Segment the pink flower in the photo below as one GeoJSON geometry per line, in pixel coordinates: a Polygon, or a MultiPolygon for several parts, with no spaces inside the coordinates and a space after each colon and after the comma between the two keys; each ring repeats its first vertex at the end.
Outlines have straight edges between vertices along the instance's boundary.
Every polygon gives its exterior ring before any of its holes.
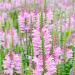
{"type": "MultiPolygon", "coordinates": [[[[34,58],[32,60],[34,61],[35,65],[36,65],[34,71],[32,68],[33,71],[33,75],[41,75],[41,74],[43,70],[43,59],[41,51],[41,40],[42,42],[41,37],[39,24],[34,30],[33,28],[32,40],[34,51],[34,58]],[[38,42],[38,40],[39,40],[39,41],[38,42]]],[[[56,71],[56,65],[53,57],[50,56],[51,45],[51,41],[52,41],[50,33],[47,26],[45,26],[43,27],[41,32],[43,33],[44,43],[44,51],[45,49],[44,61],[46,65],[47,72],[45,74],[47,75],[47,73],[50,73],[51,75],[55,73],[56,71]],[[51,67],[51,68],[50,69],[50,67],[51,67]]]]}
{"type": "Polygon", "coordinates": [[[71,5],[68,0],[63,1],[59,0],[61,1],[58,3],[59,8],[64,11],[69,9],[71,5]]]}
{"type": "Polygon", "coordinates": [[[57,64],[62,62],[62,58],[64,57],[62,57],[64,53],[63,51],[64,50],[59,47],[58,47],[54,49],[54,56],[56,63],[57,64]]]}
{"type": "Polygon", "coordinates": [[[2,16],[2,24],[4,24],[7,17],[7,13],[3,13],[2,16]]]}
{"type": "Polygon", "coordinates": [[[38,57],[35,57],[35,55],[33,60],[35,65],[35,69],[33,69],[33,75],[41,75],[42,74],[43,66],[42,68],[43,65],[42,56],[38,57]]]}
{"type": "Polygon", "coordinates": [[[54,49],[54,55],[57,57],[61,56],[62,54],[63,56],[63,52],[61,48],[59,47],[58,47],[54,49]]]}
{"type": "Polygon", "coordinates": [[[51,55],[46,61],[46,65],[47,73],[46,71],[45,75],[49,75],[47,74],[52,75],[56,72],[56,62],[55,62],[53,57],[51,55]]]}
{"type": "Polygon", "coordinates": [[[32,18],[32,23],[35,24],[35,23],[38,24],[40,23],[40,16],[37,10],[32,12],[30,13],[32,14],[30,14],[32,18]]]}
{"type": "Polygon", "coordinates": [[[41,48],[41,44],[40,31],[38,26],[36,29],[33,29],[32,37],[32,41],[34,50],[34,56],[39,55],[41,51],[40,46],[41,48]],[[38,40],[39,40],[39,41],[38,42],[38,40]]]}
{"type": "Polygon", "coordinates": [[[36,70],[34,70],[32,75],[41,75],[41,71],[40,73],[39,71],[35,69],[36,70]]]}
{"type": "Polygon", "coordinates": [[[12,4],[16,6],[14,7],[18,7],[21,6],[21,0],[12,0],[12,4]]]}
{"type": "Polygon", "coordinates": [[[44,40],[44,44],[45,54],[48,55],[49,55],[51,47],[51,41],[52,41],[50,33],[47,26],[44,26],[42,29],[44,40]]]}
{"type": "Polygon", "coordinates": [[[5,35],[3,31],[4,30],[0,30],[0,44],[3,48],[5,44],[5,40],[4,37],[5,35]]]}
{"type": "Polygon", "coordinates": [[[13,60],[16,66],[15,67],[17,73],[20,74],[21,72],[21,66],[22,68],[21,61],[21,56],[19,54],[15,54],[17,55],[14,55],[14,59],[13,60]]]}
{"type": "Polygon", "coordinates": [[[36,4],[40,4],[42,0],[35,0],[36,4]]]}
{"type": "Polygon", "coordinates": [[[9,51],[7,55],[6,55],[4,60],[3,61],[4,73],[4,74],[8,74],[13,75],[13,72],[15,68],[16,73],[20,74],[21,72],[22,67],[21,69],[22,65],[21,67],[21,59],[20,55],[16,54],[15,53],[11,51],[10,53],[9,51]]]}
{"type": "Polygon", "coordinates": [[[71,17],[71,28],[74,29],[75,25],[74,27],[75,21],[75,15],[74,13],[71,17]]]}
{"type": "Polygon", "coordinates": [[[72,49],[67,49],[66,55],[67,59],[68,61],[68,59],[72,59],[73,55],[72,49]]]}
{"type": "Polygon", "coordinates": [[[28,5],[29,4],[32,4],[33,2],[33,0],[27,0],[28,5]]]}
{"type": "Polygon", "coordinates": [[[46,12],[47,20],[46,19],[47,23],[51,23],[51,22],[53,19],[53,12],[51,10],[46,12]]]}
{"type": "Polygon", "coordinates": [[[62,26],[62,32],[67,31],[68,31],[70,27],[69,26],[69,18],[65,19],[67,20],[63,19],[62,21],[63,25],[62,26]]]}
{"type": "MultiPolygon", "coordinates": [[[[35,0],[35,3],[35,4],[39,5],[40,4],[42,0],[35,0]]],[[[29,4],[32,4],[34,1],[34,0],[27,0],[28,5],[29,4]]]]}
{"type": "Polygon", "coordinates": [[[36,66],[36,68],[38,71],[42,71],[42,67],[43,63],[42,59],[42,55],[38,55],[41,57],[35,57],[35,55],[33,60],[36,66]]]}
{"type": "Polygon", "coordinates": [[[43,68],[42,65],[43,67],[42,55],[38,55],[38,57],[34,56],[34,58],[32,59],[30,59],[30,68],[33,72],[32,71],[33,75],[41,75],[42,73],[43,68]],[[32,68],[32,66],[34,64],[35,66],[35,68],[32,68]],[[33,64],[32,63],[32,62],[35,62],[33,64]]]}
{"type": "Polygon", "coordinates": [[[10,44],[11,45],[14,47],[18,44],[19,40],[17,32],[15,28],[13,28],[9,30],[8,31],[6,35],[6,40],[7,42],[6,47],[9,48],[10,48],[10,44]]]}
{"type": "Polygon", "coordinates": [[[0,3],[0,10],[11,10],[13,7],[11,3],[5,2],[4,3],[0,3]]]}
{"type": "Polygon", "coordinates": [[[0,17],[0,24],[4,25],[5,21],[7,17],[7,13],[2,13],[2,15],[0,17]]]}
{"type": "Polygon", "coordinates": [[[26,29],[28,31],[30,26],[29,26],[30,25],[30,14],[27,12],[26,11],[21,12],[21,14],[18,16],[18,23],[19,23],[20,31],[21,31],[21,33],[24,33],[26,29]],[[28,30],[27,29],[28,29],[28,30]]]}

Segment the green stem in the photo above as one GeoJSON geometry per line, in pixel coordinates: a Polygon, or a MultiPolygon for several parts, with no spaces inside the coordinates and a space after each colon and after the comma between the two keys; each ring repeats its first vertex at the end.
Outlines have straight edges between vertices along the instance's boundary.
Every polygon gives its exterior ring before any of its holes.
{"type": "Polygon", "coordinates": [[[73,61],[72,59],[73,67],[73,72],[75,75],[74,70],[75,72],[75,47],[72,47],[73,55],[73,61]]]}
{"type": "Polygon", "coordinates": [[[34,0],[34,10],[36,10],[36,0],[34,0]]]}
{"type": "Polygon", "coordinates": [[[44,45],[44,41],[43,34],[41,38],[42,40],[42,53],[43,65],[43,71],[42,75],[44,75],[45,71],[45,54],[44,45]]]}
{"type": "Polygon", "coordinates": [[[44,9],[46,9],[46,0],[44,0],[44,9]]]}

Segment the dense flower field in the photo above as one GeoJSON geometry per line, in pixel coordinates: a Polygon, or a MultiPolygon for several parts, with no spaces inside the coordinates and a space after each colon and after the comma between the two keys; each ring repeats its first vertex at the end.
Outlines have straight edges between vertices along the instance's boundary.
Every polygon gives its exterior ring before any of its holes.
{"type": "Polygon", "coordinates": [[[75,75],[75,1],[73,0],[34,0],[0,0],[0,75],[75,75]]]}

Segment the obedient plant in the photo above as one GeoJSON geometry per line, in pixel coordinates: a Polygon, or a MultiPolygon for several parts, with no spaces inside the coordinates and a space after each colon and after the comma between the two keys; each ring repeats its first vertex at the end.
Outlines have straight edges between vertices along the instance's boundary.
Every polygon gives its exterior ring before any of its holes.
{"type": "Polygon", "coordinates": [[[32,11],[30,15],[31,15],[33,25],[35,26],[35,23],[38,24],[40,23],[40,17],[39,19],[40,14],[39,16],[40,12],[39,14],[38,10],[34,10],[36,11],[32,11]]]}
{"type": "Polygon", "coordinates": [[[3,47],[4,47],[5,41],[4,37],[4,33],[2,29],[0,29],[0,46],[3,47]]]}
{"type": "Polygon", "coordinates": [[[75,1],[73,0],[62,0],[64,1],[58,0],[50,0],[50,3],[46,0],[4,0],[2,1],[0,0],[0,75],[71,75],[71,74],[75,75],[74,70],[75,72],[75,46],[74,48],[75,42],[75,25],[74,27],[75,21],[75,12],[74,14],[75,1]],[[50,8],[49,5],[46,3],[49,3],[50,4],[50,8]]]}
{"type": "Polygon", "coordinates": [[[7,31],[7,33],[3,32],[3,31],[1,31],[2,32],[2,35],[1,36],[2,36],[2,39],[1,39],[2,41],[1,41],[2,42],[2,47],[4,47],[4,48],[8,48],[8,49],[12,47],[15,47],[19,43],[19,38],[17,32],[15,28],[11,28],[10,30],[7,31]],[[3,39],[3,40],[2,39],[3,39]]]}
{"type": "MultiPolygon", "coordinates": [[[[55,64],[55,61],[54,58],[52,58],[52,55],[50,55],[50,51],[51,51],[51,36],[47,26],[45,26],[42,28],[43,36],[44,36],[44,49],[45,49],[45,55],[44,55],[45,58],[44,60],[46,65],[46,74],[49,74],[50,73],[50,75],[54,74],[56,72],[56,64],[55,64]],[[49,68],[52,65],[52,68],[51,69],[49,68]],[[51,59],[50,62],[49,59],[51,59]],[[53,62],[53,64],[51,64],[53,62]],[[52,58],[52,59],[51,58],[52,58]],[[50,66],[49,66],[50,65],[50,66]],[[53,72],[52,71],[53,71],[53,72]],[[51,73],[52,72],[52,73],[51,73]]],[[[41,52],[41,48],[40,47],[41,47],[41,35],[40,35],[40,27],[38,27],[36,29],[33,30],[33,34],[32,35],[34,35],[32,41],[33,41],[33,48],[34,48],[34,58],[33,59],[35,61],[34,64],[35,64],[35,67],[33,72],[36,72],[35,75],[38,75],[38,73],[39,73],[39,75],[42,74],[43,71],[43,59],[42,59],[42,52],[41,52]],[[36,62],[36,60],[40,60],[36,62]],[[37,59],[35,59],[35,56],[37,59]],[[36,68],[38,67],[39,69],[36,68]],[[40,70],[39,72],[38,70],[40,70]],[[35,34],[36,33],[36,34],[35,34]],[[37,35],[36,34],[37,34],[37,35]],[[38,41],[39,40],[39,41],[38,41]],[[35,62],[36,62],[36,63],[35,62]],[[41,69],[41,70],[40,70],[41,69]]]]}
{"type": "Polygon", "coordinates": [[[49,74],[52,75],[56,72],[56,64],[54,59],[51,55],[48,59],[47,57],[46,64],[47,72],[44,74],[47,75],[49,74]]]}
{"type": "Polygon", "coordinates": [[[28,12],[24,11],[22,11],[18,18],[19,25],[21,33],[24,33],[26,30],[28,32],[29,31],[30,21],[30,14],[28,12]]]}
{"type": "Polygon", "coordinates": [[[11,44],[13,48],[14,47],[18,44],[18,41],[19,43],[17,32],[13,27],[12,29],[11,29],[7,32],[7,36],[6,36],[8,41],[7,42],[7,47],[9,48],[11,44]]]}
{"type": "Polygon", "coordinates": [[[50,33],[47,26],[44,26],[42,29],[43,34],[44,38],[44,48],[46,52],[44,53],[47,55],[51,54],[50,53],[51,47],[51,41],[52,41],[50,33]]]}
{"type": "Polygon", "coordinates": [[[21,74],[22,70],[21,58],[19,54],[15,54],[13,51],[9,51],[7,55],[6,55],[4,60],[3,61],[4,73],[4,74],[8,74],[13,75],[14,73],[15,72],[19,74],[21,74]]]}

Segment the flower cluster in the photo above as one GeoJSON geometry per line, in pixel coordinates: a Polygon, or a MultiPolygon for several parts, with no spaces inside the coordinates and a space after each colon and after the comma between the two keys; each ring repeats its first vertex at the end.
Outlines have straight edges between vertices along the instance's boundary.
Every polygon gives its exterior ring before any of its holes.
{"type": "Polygon", "coordinates": [[[4,73],[4,74],[8,74],[13,75],[16,70],[16,73],[21,74],[22,71],[21,58],[19,54],[15,54],[13,51],[9,51],[11,52],[7,52],[9,53],[6,55],[4,60],[3,61],[4,73]]]}
{"type": "Polygon", "coordinates": [[[30,14],[28,12],[24,11],[22,12],[21,13],[18,17],[18,21],[21,33],[24,33],[25,31],[29,32],[30,26],[30,14]]]}
{"type": "Polygon", "coordinates": [[[1,30],[0,33],[1,38],[0,36],[1,40],[0,43],[1,41],[1,46],[5,48],[9,48],[11,47],[9,46],[14,47],[19,43],[19,38],[17,32],[15,28],[12,28],[9,30],[5,33],[5,32],[1,30]]]}
{"type": "Polygon", "coordinates": [[[57,75],[62,75],[62,71],[63,73],[63,75],[69,75],[70,70],[72,70],[72,65],[73,67],[75,66],[71,63],[74,62],[75,62],[75,46],[74,48],[75,40],[75,12],[74,14],[75,1],[67,0],[62,0],[64,1],[58,0],[19,0],[4,0],[2,1],[0,0],[0,67],[1,65],[0,70],[1,70],[3,74],[0,75],[13,75],[17,74],[24,75],[54,75],[59,74],[57,75]],[[46,6],[49,1],[51,2],[50,7],[46,6]]]}

